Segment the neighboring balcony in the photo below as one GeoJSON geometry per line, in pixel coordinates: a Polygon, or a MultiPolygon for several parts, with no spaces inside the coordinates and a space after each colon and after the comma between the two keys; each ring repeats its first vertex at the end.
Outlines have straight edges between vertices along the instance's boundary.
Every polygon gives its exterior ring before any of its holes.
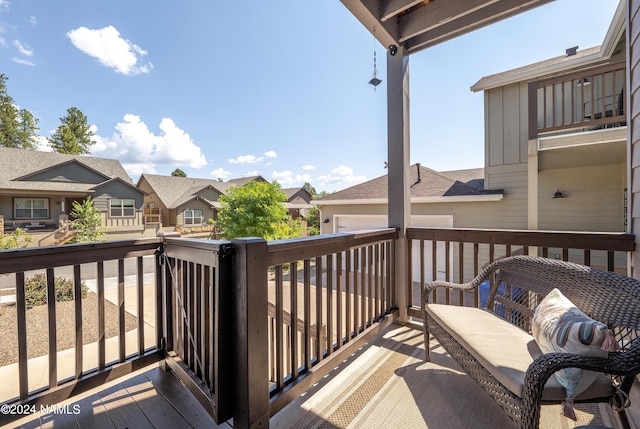
{"type": "MultiPolygon", "coordinates": [[[[16,336],[3,338],[3,350],[15,352],[11,361],[0,369],[0,404],[36,408],[62,403],[79,405],[79,412],[24,417],[25,427],[51,424],[55,427],[195,427],[221,425],[225,427],[280,427],[326,425],[333,427],[385,425],[400,421],[403,427],[442,427],[439,420],[448,414],[451,427],[465,427],[471,412],[464,404],[474,404],[484,416],[473,417],[480,427],[500,427],[499,410],[464,376],[434,341],[431,345],[437,371],[425,370],[422,337],[419,304],[420,285],[435,278],[466,282],[488,262],[513,254],[536,254],[624,272],[634,237],[626,234],[408,228],[409,246],[398,246],[399,234],[394,228],[269,242],[258,238],[227,241],[164,238],[0,251],[0,286],[15,295],[15,306],[0,308],[0,317],[14,326],[16,336]],[[65,302],[50,300],[42,306],[27,308],[25,286],[36,272],[45,273],[47,296],[54,296],[56,277],[67,277],[73,284],[73,300],[65,302]],[[410,272],[408,284],[395,284],[397,269],[410,272]],[[405,259],[398,254],[398,247],[410,249],[405,259]],[[158,364],[172,372],[158,371],[158,364]],[[462,385],[459,392],[451,382],[462,385]]],[[[480,306],[483,297],[479,293],[446,295],[446,303],[480,306]]],[[[19,416],[0,413],[0,425],[12,426],[19,416]]]]}

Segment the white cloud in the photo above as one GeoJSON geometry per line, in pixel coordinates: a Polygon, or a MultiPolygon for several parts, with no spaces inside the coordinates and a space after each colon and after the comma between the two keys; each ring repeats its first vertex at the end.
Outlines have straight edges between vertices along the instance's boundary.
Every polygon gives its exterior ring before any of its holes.
{"type": "Polygon", "coordinates": [[[234,164],[255,164],[264,160],[264,158],[262,157],[257,157],[253,155],[243,155],[233,159],[229,159],[228,162],[234,164]]]}
{"type": "Polygon", "coordinates": [[[311,182],[311,177],[306,174],[301,175],[299,174],[294,174],[291,170],[286,170],[281,172],[274,171],[271,175],[271,179],[276,181],[282,185],[301,185],[305,182],[311,182]]]}
{"type": "Polygon", "coordinates": [[[331,170],[330,174],[326,175],[319,176],[318,179],[321,183],[323,185],[337,184],[341,183],[350,184],[359,183],[365,181],[366,177],[362,175],[354,175],[353,169],[344,165],[339,165],[339,166],[331,170]]]}
{"type": "Polygon", "coordinates": [[[28,57],[32,57],[34,52],[33,53],[33,49],[29,46],[24,44],[17,40],[13,40],[13,45],[17,48],[21,55],[28,57]]]}
{"type": "Polygon", "coordinates": [[[302,167],[303,170],[314,170],[315,168],[316,167],[312,165],[308,165],[308,164],[302,167]]]}
{"type": "Polygon", "coordinates": [[[157,172],[155,166],[155,164],[151,163],[134,163],[136,164],[128,163],[123,163],[122,165],[126,172],[132,177],[138,177],[143,174],[156,174],[157,172]]]}
{"type": "Polygon", "coordinates": [[[216,179],[221,179],[225,180],[233,175],[233,173],[225,170],[223,168],[219,168],[214,170],[209,173],[216,179]]]}
{"type": "Polygon", "coordinates": [[[91,150],[93,154],[104,152],[104,156],[117,159],[123,164],[142,166],[148,170],[150,166],[163,165],[198,168],[206,166],[206,160],[200,148],[194,144],[189,134],[177,127],[171,118],[163,118],[159,126],[161,133],[157,135],[150,131],[145,123],[141,121],[139,116],[131,114],[125,114],[123,122],[119,122],[115,127],[117,131],[109,138],[95,136],[96,143],[91,150]]]}
{"type": "Polygon", "coordinates": [[[38,135],[37,137],[36,135],[36,150],[44,152],[52,152],[53,150],[49,144],[48,140],[46,137],[38,135]]]}
{"type": "Polygon", "coordinates": [[[151,63],[141,64],[141,58],[147,55],[147,52],[137,45],[132,43],[128,40],[121,37],[120,33],[112,26],[108,26],[101,29],[89,29],[85,27],[80,27],[74,30],[69,31],[67,34],[73,45],[85,53],[95,58],[102,64],[113,69],[118,73],[126,75],[132,75],[148,73],[153,66],[151,63]]]}
{"type": "Polygon", "coordinates": [[[35,16],[30,16],[29,19],[29,23],[32,25],[37,25],[38,21],[37,23],[37,17],[35,16]]]}
{"type": "Polygon", "coordinates": [[[277,153],[275,151],[271,150],[264,153],[265,156],[270,158],[274,158],[277,157],[277,153]]]}
{"type": "Polygon", "coordinates": [[[25,65],[32,66],[36,65],[33,62],[27,59],[23,58],[16,57],[12,57],[12,61],[16,62],[14,63],[25,65]]]}

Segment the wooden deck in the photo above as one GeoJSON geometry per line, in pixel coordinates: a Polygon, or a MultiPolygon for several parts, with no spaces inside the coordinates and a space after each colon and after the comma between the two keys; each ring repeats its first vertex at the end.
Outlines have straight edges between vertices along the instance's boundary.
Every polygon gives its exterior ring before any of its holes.
{"type": "MultiPolygon", "coordinates": [[[[422,334],[417,323],[406,326],[391,325],[345,361],[341,363],[326,377],[271,418],[270,427],[277,429],[332,427],[337,428],[367,428],[390,427],[394,428],[461,429],[491,429],[510,426],[508,421],[475,383],[470,380],[435,341],[430,346],[432,350],[432,362],[425,364],[422,334]]],[[[232,422],[217,425],[182,383],[170,372],[165,372],[154,364],[74,398],[59,405],[60,414],[41,412],[6,426],[20,428],[88,428],[92,429],[115,428],[232,428],[232,422]]],[[[582,425],[599,425],[616,429],[618,424],[609,407],[604,404],[581,404],[577,406],[578,423],[560,416],[560,406],[544,406],[540,428],[575,428],[582,425]]],[[[632,391],[632,409],[629,413],[631,428],[638,429],[640,396],[637,388],[632,391]]]]}
{"type": "Polygon", "coordinates": [[[60,413],[42,411],[13,423],[8,427],[23,428],[79,428],[100,429],[123,428],[137,429],[154,428],[158,429],[193,428],[230,428],[229,424],[218,426],[186,388],[171,372],[165,372],[156,364],[88,392],[58,405],[57,409],[60,413]]]}

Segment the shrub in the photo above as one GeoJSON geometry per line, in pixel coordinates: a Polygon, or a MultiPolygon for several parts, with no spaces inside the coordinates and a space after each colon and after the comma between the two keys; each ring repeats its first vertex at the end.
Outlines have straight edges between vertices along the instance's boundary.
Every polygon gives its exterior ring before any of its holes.
{"type": "MultiPolygon", "coordinates": [[[[29,278],[25,281],[25,289],[26,305],[31,306],[42,305],[47,303],[47,279],[45,274],[41,273],[29,278]]],[[[72,280],[61,277],[56,277],[54,282],[56,301],[69,301],[74,299],[74,287],[72,280]]],[[[81,289],[83,298],[87,296],[88,288],[84,282],[82,282],[81,289]]]]}

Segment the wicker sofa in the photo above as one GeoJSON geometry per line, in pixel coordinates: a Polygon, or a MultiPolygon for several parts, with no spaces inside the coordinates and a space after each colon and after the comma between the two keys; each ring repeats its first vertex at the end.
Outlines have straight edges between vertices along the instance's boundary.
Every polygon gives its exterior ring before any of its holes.
{"type": "MultiPolygon", "coordinates": [[[[623,427],[628,425],[623,408],[628,405],[628,394],[635,377],[640,371],[640,281],[618,274],[563,261],[539,257],[515,256],[501,259],[488,265],[478,276],[468,283],[460,284],[438,281],[426,284],[422,290],[425,344],[432,335],[457,362],[495,401],[517,428],[538,428],[541,404],[562,403],[564,389],[552,375],[562,368],[580,368],[602,373],[587,390],[575,398],[575,403],[609,401],[619,414],[623,427]],[[621,347],[620,351],[609,353],[607,357],[594,357],[565,353],[542,353],[530,333],[532,317],[537,305],[554,287],[558,289],[589,317],[606,324],[621,347]],[[472,291],[488,280],[490,286],[485,310],[466,306],[439,304],[436,298],[442,295],[441,288],[459,291],[472,291]]],[[[426,360],[429,361],[429,347],[426,347],[426,360]]]]}

